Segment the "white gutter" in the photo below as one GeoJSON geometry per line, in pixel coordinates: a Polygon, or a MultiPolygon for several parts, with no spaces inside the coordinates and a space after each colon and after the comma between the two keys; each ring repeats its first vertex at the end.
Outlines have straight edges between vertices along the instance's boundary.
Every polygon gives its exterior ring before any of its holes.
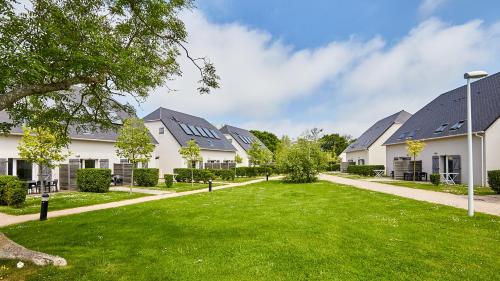
{"type": "Polygon", "coordinates": [[[481,139],[481,184],[482,186],[486,186],[485,183],[484,164],[484,136],[479,135],[478,133],[474,133],[475,136],[481,139]]]}

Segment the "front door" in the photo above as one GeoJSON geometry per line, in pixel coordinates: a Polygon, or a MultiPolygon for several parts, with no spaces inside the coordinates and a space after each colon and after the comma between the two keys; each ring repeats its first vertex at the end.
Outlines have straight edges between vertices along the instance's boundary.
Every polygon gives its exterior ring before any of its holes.
{"type": "Polygon", "coordinates": [[[32,180],[32,174],[33,170],[32,163],[25,160],[17,160],[16,167],[17,165],[16,173],[19,179],[22,180],[27,181],[32,180]]]}

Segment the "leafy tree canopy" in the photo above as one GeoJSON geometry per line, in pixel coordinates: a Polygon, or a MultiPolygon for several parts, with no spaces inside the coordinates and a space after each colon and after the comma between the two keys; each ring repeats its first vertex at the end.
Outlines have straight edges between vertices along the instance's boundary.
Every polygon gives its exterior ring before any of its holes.
{"type": "Polygon", "coordinates": [[[280,140],[276,135],[272,133],[267,131],[251,130],[250,132],[262,142],[272,153],[276,153],[276,151],[277,147],[280,142],[280,140]]]}
{"type": "Polygon", "coordinates": [[[20,142],[18,146],[19,154],[20,157],[34,163],[38,164],[40,168],[45,167],[54,168],[56,163],[64,160],[69,154],[65,151],[67,142],[62,140],[58,137],[47,127],[40,127],[32,129],[28,127],[23,127],[23,134],[20,142]]]}
{"type": "Polygon", "coordinates": [[[250,162],[254,165],[261,165],[270,163],[273,159],[273,155],[271,151],[264,147],[258,142],[254,140],[251,145],[249,150],[247,151],[249,158],[250,162]]]}
{"type": "Polygon", "coordinates": [[[114,112],[133,112],[132,106],[119,104],[115,99],[120,96],[130,96],[139,101],[146,99],[151,89],[166,85],[166,81],[180,75],[181,71],[178,61],[179,56],[186,55],[200,71],[199,93],[208,93],[210,89],[217,88],[219,79],[212,64],[205,58],[193,58],[186,47],[187,33],[184,24],[179,18],[179,12],[192,7],[192,0],[83,0],[31,0],[32,8],[20,12],[13,9],[14,0],[0,0],[0,110],[5,110],[11,115],[12,123],[1,125],[2,132],[7,132],[14,125],[24,124],[35,128],[49,120],[55,120],[49,124],[61,134],[67,134],[69,124],[74,124],[80,129],[112,127],[119,117],[114,112]]]}
{"type": "Polygon", "coordinates": [[[347,135],[341,135],[337,133],[333,133],[335,134],[327,134],[323,136],[319,139],[321,147],[322,150],[325,151],[334,152],[336,156],[340,155],[347,147],[349,145],[353,142],[355,141],[351,136],[347,135]]]}
{"type": "Polygon", "coordinates": [[[155,147],[152,141],[151,136],[142,119],[134,118],[125,119],[124,125],[119,130],[115,145],[117,155],[127,159],[133,164],[148,162],[155,147]]]}

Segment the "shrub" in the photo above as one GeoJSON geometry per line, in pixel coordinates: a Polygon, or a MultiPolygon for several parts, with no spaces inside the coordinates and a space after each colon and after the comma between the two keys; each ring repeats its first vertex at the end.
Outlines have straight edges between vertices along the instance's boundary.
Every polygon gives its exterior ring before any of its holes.
{"type": "Polygon", "coordinates": [[[317,180],[318,173],[326,169],[328,162],[328,157],[329,155],[321,150],[320,145],[317,141],[311,141],[303,139],[299,139],[298,141],[280,153],[280,157],[278,157],[277,162],[280,169],[285,175],[284,182],[303,183],[313,182],[317,180]]]}
{"type": "Polygon", "coordinates": [[[135,169],[134,170],[134,180],[137,184],[139,186],[151,187],[156,186],[158,185],[159,173],[159,169],[155,168],[137,168],[135,169]]]}
{"type": "Polygon", "coordinates": [[[171,188],[173,185],[173,178],[174,180],[173,174],[165,174],[164,176],[164,180],[167,188],[171,188]]]}
{"type": "Polygon", "coordinates": [[[77,172],[77,185],[80,191],[85,192],[90,192],[101,193],[108,192],[111,181],[111,169],[86,168],[87,169],[79,169],[77,172]]]}
{"type": "Polygon", "coordinates": [[[493,189],[496,193],[500,194],[500,170],[490,170],[492,171],[488,171],[488,183],[491,189],[493,189]]]}
{"type": "Polygon", "coordinates": [[[237,167],[235,172],[237,177],[248,177],[265,176],[269,171],[269,175],[272,175],[273,173],[277,173],[278,168],[276,166],[270,165],[261,165],[263,166],[251,167],[237,167]]]}
{"type": "Polygon", "coordinates": [[[7,194],[7,184],[13,181],[17,181],[19,180],[17,176],[3,175],[1,175],[0,178],[0,205],[8,205],[7,194]]]}
{"type": "Polygon", "coordinates": [[[327,171],[340,171],[340,163],[329,163],[327,167],[327,171]]]}
{"type": "Polygon", "coordinates": [[[176,180],[176,181],[181,182],[191,182],[191,172],[193,172],[193,181],[196,182],[202,182],[207,183],[210,179],[214,179],[215,175],[211,172],[209,170],[197,169],[181,168],[177,168],[173,170],[176,175],[177,173],[176,180]]]}
{"type": "Polygon", "coordinates": [[[229,169],[206,169],[206,171],[210,171],[214,176],[223,180],[230,180],[230,181],[234,180],[235,176],[235,172],[233,169],[227,170],[229,169]]]}
{"type": "Polygon", "coordinates": [[[6,186],[6,199],[8,205],[10,206],[19,207],[23,205],[26,199],[27,191],[27,189],[25,183],[18,180],[14,180],[9,182],[8,182],[6,186]]]}
{"type": "Polygon", "coordinates": [[[441,178],[440,174],[437,174],[435,173],[430,175],[430,180],[433,185],[438,186],[440,183],[440,178],[441,178]]]}
{"type": "Polygon", "coordinates": [[[347,172],[351,174],[355,174],[363,176],[373,176],[375,175],[374,170],[383,170],[385,169],[384,165],[349,165],[347,168],[347,172]]]}

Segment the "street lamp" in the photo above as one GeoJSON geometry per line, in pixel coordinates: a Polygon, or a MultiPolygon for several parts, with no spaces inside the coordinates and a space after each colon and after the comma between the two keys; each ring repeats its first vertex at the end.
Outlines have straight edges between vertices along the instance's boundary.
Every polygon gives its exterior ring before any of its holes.
{"type": "Polygon", "coordinates": [[[471,102],[471,79],[478,79],[487,76],[487,72],[483,71],[472,71],[464,74],[464,79],[467,79],[467,130],[468,152],[468,205],[468,215],[472,217],[474,214],[473,195],[474,197],[473,180],[473,163],[472,140],[472,125],[471,102]]]}

